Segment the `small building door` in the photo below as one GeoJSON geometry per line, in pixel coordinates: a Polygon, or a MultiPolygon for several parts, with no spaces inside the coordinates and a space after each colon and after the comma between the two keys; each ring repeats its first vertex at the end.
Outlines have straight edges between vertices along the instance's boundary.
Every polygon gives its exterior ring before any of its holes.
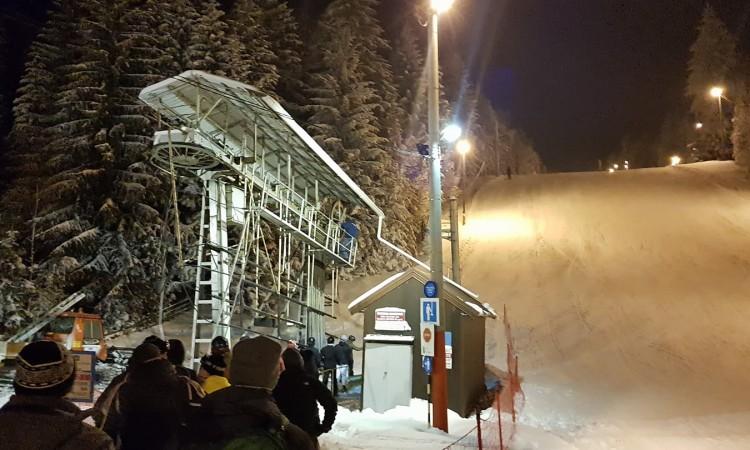
{"type": "Polygon", "coordinates": [[[380,414],[399,405],[408,406],[412,397],[412,369],[413,337],[404,336],[405,340],[393,341],[379,340],[374,336],[366,336],[365,342],[363,401],[362,406],[363,410],[369,408],[380,414]]]}

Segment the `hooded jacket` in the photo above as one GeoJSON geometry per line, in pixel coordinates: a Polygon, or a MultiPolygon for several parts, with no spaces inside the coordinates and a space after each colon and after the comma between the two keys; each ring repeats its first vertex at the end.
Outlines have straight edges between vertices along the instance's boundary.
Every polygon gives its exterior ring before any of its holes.
{"type": "Polygon", "coordinates": [[[113,441],[103,432],[82,422],[86,415],[74,404],[63,398],[13,395],[0,411],[0,447],[5,450],[78,450],[82,449],[93,450],[114,450],[113,441]]]}
{"type": "Polygon", "coordinates": [[[233,385],[210,394],[203,400],[202,417],[198,422],[201,429],[196,435],[197,439],[194,448],[207,449],[223,449],[233,440],[259,432],[277,432],[282,436],[287,449],[296,450],[314,450],[314,444],[304,431],[290,422],[284,417],[275,403],[268,389],[237,386],[233,385]]]}
{"type": "Polygon", "coordinates": [[[320,350],[323,366],[326,369],[335,369],[337,364],[336,351],[336,347],[332,344],[328,344],[320,350]]]}

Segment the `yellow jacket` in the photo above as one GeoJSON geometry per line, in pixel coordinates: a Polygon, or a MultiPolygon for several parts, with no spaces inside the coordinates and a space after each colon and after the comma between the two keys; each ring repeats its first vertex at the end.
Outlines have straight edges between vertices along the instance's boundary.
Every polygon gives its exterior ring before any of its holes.
{"type": "Polygon", "coordinates": [[[211,375],[207,377],[203,383],[203,389],[205,390],[206,394],[210,394],[221,389],[231,386],[227,378],[221,376],[215,375],[211,375]]]}

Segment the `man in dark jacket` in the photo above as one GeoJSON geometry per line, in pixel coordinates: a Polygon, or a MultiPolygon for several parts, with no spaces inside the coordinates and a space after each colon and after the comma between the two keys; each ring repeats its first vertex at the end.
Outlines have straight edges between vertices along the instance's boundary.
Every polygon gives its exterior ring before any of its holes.
{"type": "Polygon", "coordinates": [[[345,393],[348,389],[347,385],[350,372],[350,367],[353,367],[353,352],[348,343],[348,335],[342,335],[340,341],[335,347],[335,353],[337,381],[345,393]]]}
{"type": "Polygon", "coordinates": [[[17,358],[14,382],[15,394],[0,411],[0,448],[7,450],[76,450],[80,449],[97,450],[115,450],[111,440],[105,433],[83,422],[85,416],[78,407],[63,397],[72,389],[75,378],[75,363],[69,352],[60,344],[50,341],[40,341],[29,344],[22,349],[17,358]]]}
{"type": "Polygon", "coordinates": [[[311,377],[304,372],[302,355],[294,349],[288,349],[283,352],[282,357],[285,367],[273,392],[273,396],[281,411],[290,421],[309,434],[317,449],[318,445],[318,436],[329,431],[334,423],[337,410],[337,404],[331,392],[316,378],[311,377]],[[325,413],[323,422],[321,424],[318,408],[318,403],[323,406],[325,413]]]}
{"type": "Polygon", "coordinates": [[[321,355],[319,350],[316,346],[316,338],[311,336],[307,338],[306,344],[301,350],[308,350],[312,353],[313,357],[313,362],[315,365],[317,372],[322,366],[322,360],[321,355]]]}
{"type": "Polygon", "coordinates": [[[282,364],[280,357],[282,348],[278,342],[264,336],[242,340],[235,345],[232,351],[232,360],[229,370],[229,379],[231,386],[217,391],[207,396],[204,400],[199,438],[195,443],[195,448],[206,449],[274,448],[296,450],[315,450],[314,444],[304,431],[289,421],[280,411],[271,394],[278,380],[282,364]]]}
{"type": "Polygon", "coordinates": [[[336,378],[336,369],[337,365],[336,354],[336,350],[334,344],[335,340],[333,336],[329,336],[327,339],[327,345],[322,348],[320,352],[324,370],[323,377],[323,384],[327,387],[330,376],[333,380],[333,387],[332,389],[334,396],[338,396],[338,384],[336,378]]]}
{"type": "Polygon", "coordinates": [[[142,344],[133,352],[134,363],[129,366],[125,379],[116,389],[108,403],[104,405],[102,427],[111,437],[121,444],[122,450],[137,449],[170,450],[179,448],[180,442],[185,440],[187,431],[191,429],[202,399],[203,392],[199,385],[185,377],[178,376],[172,364],[162,357],[158,348],[151,344],[142,344]]]}

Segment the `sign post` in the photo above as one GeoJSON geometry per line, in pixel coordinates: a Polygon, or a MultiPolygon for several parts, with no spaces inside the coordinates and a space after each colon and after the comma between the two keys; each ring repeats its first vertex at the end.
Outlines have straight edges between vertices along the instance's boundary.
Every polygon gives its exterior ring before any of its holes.
{"type": "Polygon", "coordinates": [[[71,353],[76,365],[76,372],[75,379],[72,390],[66,397],[69,401],[76,402],[93,403],[95,370],[95,362],[96,356],[94,352],[78,351],[72,351],[71,353]]]}

